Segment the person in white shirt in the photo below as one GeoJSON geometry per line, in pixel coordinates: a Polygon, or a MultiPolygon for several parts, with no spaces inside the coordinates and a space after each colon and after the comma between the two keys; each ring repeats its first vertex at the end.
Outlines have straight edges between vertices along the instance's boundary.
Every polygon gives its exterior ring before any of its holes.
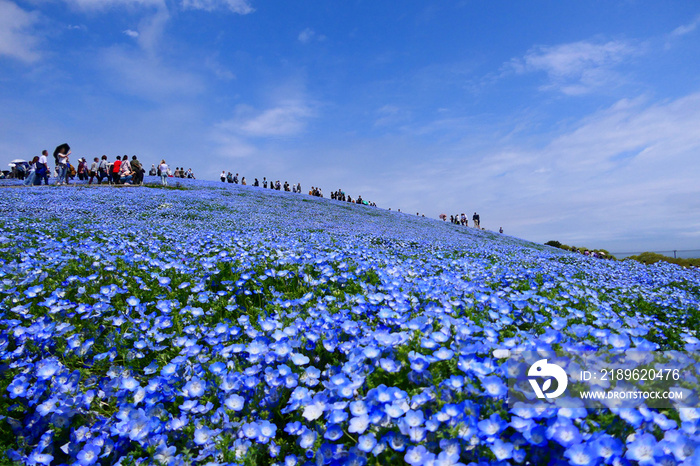
{"type": "Polygon", "coordinates": [[[159,168],[161,176],[161,181],[163,186],[167,186],[168,185],[167,180],[168,176],[169,168],[165,161],[166,160],[162,160],[159,166],[159,168]]]}
{"type": "Polygon", "coordinates": [[[66,153],[58,152],[58,174],[56,186],[63,184],[66,185],[68,184],[68,163],[69,155],[71,152],[70,150],[66,153]]]}
{"type": "Polygon", "coordinates": [[[48,160],[48,151],[43,149],[42,154],[39,158],[36,168],[34,185],[40,185],[42,178],[47,186],[48,184],[49,173],[48,160]]]}

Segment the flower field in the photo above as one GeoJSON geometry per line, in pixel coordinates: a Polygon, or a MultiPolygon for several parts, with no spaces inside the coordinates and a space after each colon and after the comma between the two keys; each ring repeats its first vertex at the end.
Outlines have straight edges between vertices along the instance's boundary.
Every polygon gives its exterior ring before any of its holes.
{"type": "Polygon", "coordinates": [[[504,236],[381,209],[244,186],[181,180],[185,189],[84,187],[0,187],[0,459],[0,464],[318,464],[450,464],[700,465],[700,408],[652,409],[642,403],[636,408],[589,410],[575,404],[559,409],[507,404],[506,355],[511,351],[628,349],[696,352],[700,346],[700,271],[671,265],[597,260],[504,236]]]}

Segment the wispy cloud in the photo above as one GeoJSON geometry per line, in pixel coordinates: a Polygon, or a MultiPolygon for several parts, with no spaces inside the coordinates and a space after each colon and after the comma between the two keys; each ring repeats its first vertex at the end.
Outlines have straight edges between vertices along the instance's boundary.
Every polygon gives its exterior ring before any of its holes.
{"type": "Polygon", "coordinates": [[[383,127],[392,126],[405,123],[410,121],[411,115],[410,111],[394,105],[386,105],[376,110],[377,117],[374,123],[374,127],[383,127]]]}
{"type": "Polygon", "coordinates": [[[585,94],[614,82],[619,79],[619,74],[615,72],[615,67],[619,65],[632,56],[639,53],[639,49],[630,43],[621,41],[611,41],[604,43],[583,41],[553,46],[540,46],[530,49],[524,57],[511,60],[507,67],[519,74],[538,72],[545,72],[550,80],[542,89],[553,89],[568,95],[576,95],[585,94]]]}
{"type": "Polygon", "coordinates": [[[261,111],[257,111],[251,107],[240,104],[236,109],[236,114],[234,118],[221,123],[220,127],[247,137],[275,137],[296,136],[305,130],[308,121],[315,113],[313,109],[302,100],[286,100],[271,108],[261,111]]]}
{"type": "Polygon", "coordinates": [[[124,34],[130,37],[135,38],[139,37],[139,33],[136,31],[129,29],[123,31],[124,34]]]}
{"type": "Polygon", "coordinates": [[[223,10],[227,9],[238,14],[244,15],[252,13],[254,9],[247,0],[182,0],[182,5],[183,9],[194,9],[212,12],[211,11],[223,10]]]}
{"type": "Polygon", "coordinates": [[[299,41],[304,44],[307,44],[313,41],[321,42],[325,40],[326,36],[321,34],[317,34],[315,31],[310,28],[307,28],[299,33],[298,38],[299,41]]]}
{"type": "Polygon", "coordinates": [[[152,7],[152,6],[164,8],[166,5],[165,0],[64,0],[68,5],[78,9],[87,10],[104,10],[112,7],[121,5],[124,6],[145,6],[152,7]]]}
{"type": "Polygon", "coordinates": [[[677,37],[686,35],[691,33],[696,30],[700,23],[700,16],[697,16],[693,21],[687,24],[680,26],[673,31],[672,30],[671,36],[677,37]]]}
{"type": "Polygon", "coordinates": [[[29,63],[37,61],[40,57],[38,46],[39,41],[34,31],[34,27],[39,19],[39,14],[34,12],[27,12],[12,2],[7,0],[0,0],[0,56],[7,56],[29,63]]]}

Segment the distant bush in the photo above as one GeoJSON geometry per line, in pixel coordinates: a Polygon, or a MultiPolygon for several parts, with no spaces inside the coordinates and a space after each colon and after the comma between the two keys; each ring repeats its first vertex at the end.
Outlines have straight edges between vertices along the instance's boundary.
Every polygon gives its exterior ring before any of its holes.
{"type": "Polygon", "coordinates": [[[603,249],[593,249],[582,247],[573,247],[559,242],[555,240],[551,240],[543,244],[550,246],[569,251],[578,252],[582,253],[585,251],[589,251],[591,254],[595,252],[602,258],[615,259],[607,250],[603,249]]]}
{"type": "Polygon", "coordinates": [[[700,267],[700,258],[687,259],[675,258],[652,252],[645,252],[635,256],[626,257],[629,260],[634,260],[646,264],[652,264],[661,261],[667,262],[686,267],[700,267]]]}

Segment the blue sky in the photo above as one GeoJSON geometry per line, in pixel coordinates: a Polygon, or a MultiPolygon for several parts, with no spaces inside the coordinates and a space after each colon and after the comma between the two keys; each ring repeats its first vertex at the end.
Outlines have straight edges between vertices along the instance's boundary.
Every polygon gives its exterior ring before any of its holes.
{"type": "Polygon", "coordinates": [[[553,238],[565,243],[621,251],[700,249],[700,5],[696,2],[421,1],[267,2],[252,0],[0,0],[0,151],[9,158],[26,158],[64,142],[71,144],[74,156],[136,154],[149,165],[163,157],[173,166],[191,167],[200,178],[216,179],[221,170],[237,172],[251,180],[256,177],[320,186],[326,194],[338,187],[394,210],[430,215],[479,212],[484,227],[542,243],[553,238]]]}

